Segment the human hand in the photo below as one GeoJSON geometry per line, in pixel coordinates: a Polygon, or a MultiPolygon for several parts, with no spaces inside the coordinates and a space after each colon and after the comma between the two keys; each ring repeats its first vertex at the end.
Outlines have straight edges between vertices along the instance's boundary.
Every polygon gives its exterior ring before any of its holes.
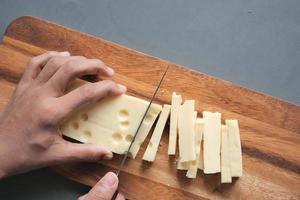
{"type": "Polygon", "coordinates": [[[79,108],[85,105],[95,102],[108,95],[116,95],[126,92],[126,87],[108,80],[86,84],[67,94],[64,94],[67,87],[70,82],[79,77],[86,75],[93,75],[109,77],[113,75],[114,71],[106,66],[104,63],[96,59],[88,59],[84,57],[76,56],[70,56],[68,52],[50,52],[34,57],[29,63],[15,91],[6,107],[0,115],[0,179],[4,177],[24,172],[41,167],[73,161],[96,161],[102,158],[107,159],[111,159],[113,155],[109,150],[97,145],[72,143],[64,140],[59,129],[61,122],[72,113],[79,108]]]}
{"type": "MultiPolygon", "coordinates": [[[[113,196],[117,189],[118,183],[118,179],[116,175],[114,174],[115,173],[109,172],[86,194],[83,196],[79,197],[79,199],[77,200],[111,200],[113,196]]],[[[118,193],[116,200],[125,200],[124,196],[122,194],[118,193]]]]}

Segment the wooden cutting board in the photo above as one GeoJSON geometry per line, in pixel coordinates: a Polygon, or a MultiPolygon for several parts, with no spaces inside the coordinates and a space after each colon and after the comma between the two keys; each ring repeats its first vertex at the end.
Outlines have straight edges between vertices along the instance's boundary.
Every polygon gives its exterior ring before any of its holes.
{"type": "MultiPolygon", "coordinates": [[[[147,144],[144,144],[135,160],[129,160],[120,176],[120,189],[130,199],[223,199],[300,199],[300,107],[296,105],[265,95],[181,66],[136,51],[93,36],[81,33],[41,19],[26,16],[14,20],[7,28],[0,46],[0,109],[3,109],[22,74],[27,61],[32,57],[48,50],[69,51],[74,55],[83,55],[90,58],[98,58],[102,60],[108,65],[115,69],[116,73],[113,79],[118,82],[127,85],[130,94],[141,97],[150,98],[161,75],[169,64],[170,67],[155,100],[160,103],[170,103],[172,91],[176,91],[186,99],[196,99],[196,110],[200,113],[205,110],[222,112],[222,119],[234,118],[239,120],[241,133],[244,175],[238,179],[234,179],[232,184],[220,184],[220,175],[205,175],[200,171],[196,180],[192,180],[185,178],[185,172],[176,170],[176,158],[167,156],[168,130],[164,132],[161,144],[159,148],[156,160],[153,164],[143,162],[141,158],[147,144]]],[[[115,170],[119,163],[121,156],[115,155],[114,159],[108,162],[88,164],[84,163],[76,163],[54,167],[55,171],[69,178],[91,186],[97,182],[107,171],[115,170]]]]}

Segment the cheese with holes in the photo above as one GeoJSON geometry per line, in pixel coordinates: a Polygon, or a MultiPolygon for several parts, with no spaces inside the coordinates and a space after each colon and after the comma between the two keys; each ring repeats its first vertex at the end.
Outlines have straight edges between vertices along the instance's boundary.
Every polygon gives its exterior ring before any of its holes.
{"type": "Polygon", "coordinates": [[[169,116],[171,106],[165,104],[162,110],[155,128],[152,135],[149,143],[145,152],[143,156],[143,160],[150,161],[148,162],[152,162],[155,160],[156,154],[156,153],[158,149],[162,134],[166,124],[167,120],[169,116]]]}
{"type": "MultiPolygon", "coordinates": [[[[123,94],[124,95],[106,97],[94,104],[80,110],[62,125],[61,130],[64,135],[79,141],[86,143],[92,143],[101,145],[118,154],[123,154],[128,148],[135,132],[145,112],[149,102],[135,97],[123,94]]],[[[140,129],[135,141],[136,144],[132,146],[131,155],[134,159],[140,147],[160,112],[163,106],[156,104],[152,104],[150,109],[140,129]]],[[[70,90],[74,89],[85,83],[85,81],[76,81],[70,88],[70,90]]]]}
{"type": "Polygon", "coordinates": [[[231,176],[234,177],[241,177],[242,175],[242,156],[241,145],[239,128],[238,121],[236,120],[226,120],[226,124],[228,127],[228,132],[229,146],[230,162],[230,166],[231,176]]]}
{"type": "MultiPolygon", "coordinates": [[[[194,133],[195,141],[194,139],[195,151],[195,156],[196,154],[195,160],[191,161],[190,160],[190,165],[186,174],[187,177],[190,178],[196,178],[198,169],[198,159],[200,151],[199,139],[199,125],[198,127],[199,120],[197,120],[197,113],[195,110],[194,115],[194,129],[195,135],[194,133]]],[[[201,143],[201,140],[200,141],[201,143]]]]}
{"type": "Polygon", "coordinates": [[[221,183],[231,183],[232,181],[230,169],[230,162],[229,145],[228,132],[228,128],[226,125],[222,125],[221,128],[221,183]]]}
{"type": "Polygon", "coordinates": [[[169,137],[168,154],[171,155],[175,155],[176,149],[178,126],[178,116],[179,108],[182,102],[182,98],[181,95],[178,95],[174,92],[173,91],[172,98],[171,108],[170,121],[169,137]]]}
{"type": "Polygon", "coordinates": [[[195,160],[196,157],[195,152],[195,147],[194,143],[195,139],[194,126],[194,113],[195,101],[193,100],[186,100],[183,105],[181,105],[179,109],[178,119],[178,123],[179,143],[179,151],[180,161],[182,162],[191,161],[195,160]]]}
{"type": "Polygon", "coordinates": [[[203,132],[204,136],[204,147],[203,145],[204,151],[204,173],[207,174],[217,173],[220,172],[220,148],[221,126],[221,113],[216,112],[214,113],[205,111],[203,112],[204,128],[203,132]]]}

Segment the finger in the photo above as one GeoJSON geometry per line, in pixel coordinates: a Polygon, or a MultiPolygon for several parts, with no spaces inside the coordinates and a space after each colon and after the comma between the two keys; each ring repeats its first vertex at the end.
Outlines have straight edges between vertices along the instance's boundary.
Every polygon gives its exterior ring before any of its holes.
{"type": "Polygon", "coordinates": [[[73,112],[86,105],[89,104],[93,103],[109,95],[118,95],[123,93],[126,92],[126,87],[122,85],[114,83],[113,81],[109,80],[104,80],[104,81],[93,83],[89,83],[82,86],[78,88],[59,98],[58,97],[57,104],[63,109],[60,109],[57,118],[58,120],[62,120],[73,112]]]}
{"type": "Polygon", "coordinates": [[[78,200],[86,200],[87,194],[84,195],[79,197],[78,200]]]}
{"type": "Polygon", "coordinates": [[[62,141],[52,146],[48,156],[46,157],[50,160],[51,164],[57,164],[71,162],[94,162],[99,161],[102,159],[111,159],[113,156],[112,152],[105,148],[99,145],[94,144],[90,144],[74,143],[66,141],[62,139],[62,141]]]}
{"type": "Polygon", "coordinates": [[[113,158],[113,154],[111,151],[104,147],[96,144],[92,144],[84,143],[86,144],[79,143],[75,143],[69,142],[61,138],[62,142],[53,147],[52,148],[51,153],[54,155],[53,160],[58,160],[56,161],[61,163],[70,162],[94,162],[98,161],[102,159],[111,159],[113,158]]]}
{"type": "MultiPolygon", "coordinates": [[[[116,198],[113,200],[125,200],[124,194],[123,196],[121,193],[118,193],[116,198]]],[[[84,195],[79,197],[78,200],[88,200],[89,198],[88,199],[88,194],[86,194],[84,195]]]]}
{"type": "Polygon", "coordinates": [[[36,78],[37,76],[40,72],[43,67],[48,61],[51,57],[61,55],[67,55],[70,53],[66,52],[62,52],[50,51],[48,52],[47,52],[38,56],[33,57],[29,62],[27,67],[22,78],[24,82],[25,81],[30,81],[36,78]]]}
{"type": "Polygon", "coordinates": [[[90,190],[85,198],[85,200],[111,200],[114,194],[117,189],[118,183],[118,178],[115,173],[109,172],[90,190]]]}
{"type": "Polygon", "coordinates": [[[120,193],[119,192],[115,200],[125,200],[125,197],[120,193]]]}
{"type": "Polygon", "coordinates": [[[72,60],[80,58],[84,58],[85,57],[77,56],[54,56],[50,58],[44,67],[41,71],[36,78],[36,80],[42,83],[44,83],[48,81],[57,71],[59,68],[63,66],[63,64],[64,64],[69,61],[72,60]]]}
{"type": "Polygon", "coordinates": [[[105,76],[109,77],[113,75],[114,73],[113,69],[112,69],[108,67],[101,61],[97,59],[84,59],[80,58],[82,59],[71,60],[67,62],[59,69],[58,70],[49,81],[50,81],[52,87],[57,89],[59,93],[63,92],[67,86],[70,81],[74,80],[74,79],[85,75],[89,75],[96,74],[100,76],[105,76]]]}
{"type": "MultiPolygon", "coordinates": [[[[124,195],[123,195],[116,190],[113,195],[111,199],[113,199],[116,192],[117,192],[117,195],[114,200],[125,200],[125,199],[124,195]]],[[[92,198],[93,197],[89,197],[89,193],[88,193],[84,195],[79,197],[78,200],[91,200],[92,198]]]]}

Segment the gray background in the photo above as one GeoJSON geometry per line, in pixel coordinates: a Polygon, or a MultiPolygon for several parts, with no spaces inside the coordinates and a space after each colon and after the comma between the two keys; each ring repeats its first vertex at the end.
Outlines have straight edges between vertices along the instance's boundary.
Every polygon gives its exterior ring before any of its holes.
{"type": "MultiPolygon", "coordinates": [[[[35,15],[64,25],[85,32],[116,42],[134,49],[178,63],[209,74],[274,96],[294,103],[300,104],[300,15],[300,0],[214,0],[138,0],[134,1],[122,0],[87,0],[83,1],[75,0],[54,0],[50,1],[32,0],[0,0],[0,30],[1,36],[10,21],[18,16],[25,15],[35,15]]],[[[88,190],[88,188],[60,177],[46,170],[41,170],[27,174],[9,178],[0,181],[0,199],[74,199],[88,190]]]]}

